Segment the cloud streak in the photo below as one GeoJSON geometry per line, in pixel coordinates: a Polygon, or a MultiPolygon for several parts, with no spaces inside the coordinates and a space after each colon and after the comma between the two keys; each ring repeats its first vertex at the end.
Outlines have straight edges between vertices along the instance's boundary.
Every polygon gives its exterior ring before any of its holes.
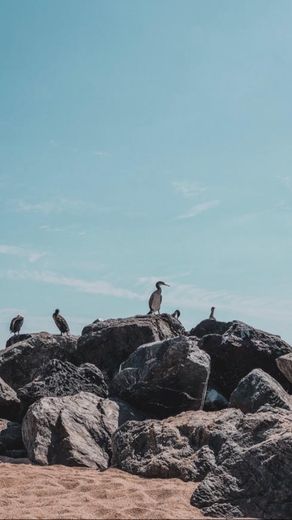
{"type": "Polygon", "coordinates": [[[0,244],[0,254],[14,256],[22,258],[26,258],[29,262],[33,263],[36,262],[45,256],[48,253],[36,251],[31,249],[28,249],[23,247],[0,244]]]}
{"type": "Polygon", "coordinates": [[[57,273],[44,271],[26,271],[28,270],[18,271],[10,270],[0,276],[15,280],[27,280],[59,286],[70,287],[84,293],[96,294],[132,299],[141,299],[141,295],[132,291],[123,288],[117,287],[110,283],[101,280],[95,281],[90,281],[78,278],[67,277],[57,273]]]}
{"type": "Polygon", "coordinates": [[[22,200],[18,200],[15,204],[15,208],[16,212],[23,213],[39,213],[45,215],[53,214],[70,213],[77,213],[87,208],[88,210],[88,204],[82,201],[76,200],[72,200],[64,198],[59,198],[59,199],[37,202],[29,202],[22,200]]]}
{"type": "Polygon", "coordinates": [[[177,193],[182,195],[185,198],[191,198],[198,195],[205,191],[206,191],[207,188],[203,186],[199,183],[198,182],[182,181],[173,181],[172,184],[173,188],[177,193]]]}
{"type": "Polygon", "coordinates": [[[197,204],[191,208],[186,212],[176,217],[176,220],[190,219],[195,217],[203,213],[207,212],[207,211],[216,207],[220,204],[220,200],[210,200],[212,201],[208,201],[197,204]]]}

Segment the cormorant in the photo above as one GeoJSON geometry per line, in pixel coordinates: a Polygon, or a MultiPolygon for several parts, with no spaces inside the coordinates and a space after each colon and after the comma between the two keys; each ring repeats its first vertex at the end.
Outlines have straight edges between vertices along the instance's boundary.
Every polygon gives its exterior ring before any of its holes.
{"type": "Polygon", "coordinates": [[[217,320],[216,319],[214,316],[215,307],[211,307],[211,311],[210,314],[209,319],[213,320],[217,320]]]}
{"type": "Polygon", "coordinates": [[[179,319],[181,312],[180,314],[180,310],[176,309],[178,310],[176,310],[170,315],[173,317],[177,319],[179,319]]]}
{"type": "Polygon", "coordinates": [[[24,318],[23,316],[19,315],[18,315],[12,319],[10,325],[10,331],[15,334],[18,333],[19,335],[19,332],[23,324],[24,318]]]}
{"type": "Polygon", "coordinates": [[[69,333],[70,331],[67,321],[64,318],[64,317],[59,314],[59,309],[56,309],[52,316],[54,320],[56,325],[60,331],[62,336],[63,333],[69,333]]]}
{"type": "Polygon", "coordinates": [[[151,295],[149,299],[149,306],[150,310],[148,314],[151,314],[157,312],[159,313],[162,300],[162,291],[161,287],[162,285],[170,287],[169,286],[169,285],[159,280],[156,284],[156,289],[151,295]]]}

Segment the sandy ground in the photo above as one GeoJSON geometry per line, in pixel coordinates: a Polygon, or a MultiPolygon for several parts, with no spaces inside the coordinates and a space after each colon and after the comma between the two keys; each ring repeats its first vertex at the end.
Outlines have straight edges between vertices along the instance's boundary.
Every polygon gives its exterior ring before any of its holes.
{"type": "Polygon", "coordinates": [[[104,472],[99,472],[90,469],[60,466],[34,466],[30,464],[12,464],[5,461],[9,460],[2,458],[0,462],[0,519],[176,519],[192,519],[205,518],[199,511],[190,505],[190,497],[195,488],[195,484],[190,482],[185,483],[177,479],[146,479],[131,475],[116,469],[110,469],[104,472]]]}

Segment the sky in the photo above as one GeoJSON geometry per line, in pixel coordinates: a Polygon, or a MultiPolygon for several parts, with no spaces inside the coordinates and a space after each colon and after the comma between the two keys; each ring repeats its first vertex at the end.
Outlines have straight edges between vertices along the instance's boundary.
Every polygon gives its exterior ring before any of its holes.
{"type": "Polygon", "coordinates": [[[188,329],[209,315],[210,306],[215,306],[217,319],[227,321],[238,319],[292,341],[292,170],[292,110],[291,95],[292,73],[292,4],[290,0],[245,0],[86,0],[0,0],[0,346],[4,346],[9,333],[10,318],[19,313],[25,317],[22,331],[56,330],[51,316],[56,306],[67,319],[73,333],[79,334],[83,326],[98,318],[123,317],[147,313],[149,297],[158,279],[171,285],[163,290],[162,312],[170,312],[180,308],[182,322],[188,329]]]}

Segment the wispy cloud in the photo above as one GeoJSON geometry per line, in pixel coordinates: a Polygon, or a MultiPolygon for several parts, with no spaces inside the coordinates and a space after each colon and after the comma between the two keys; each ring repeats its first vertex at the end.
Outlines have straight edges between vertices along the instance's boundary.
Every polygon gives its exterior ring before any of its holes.
{"type": "Polygon", "coordinates": [[[98,294],[124,298],[131,299],[142,299],[141,295],[130,290],[114,286],[114,285],[108,282],[100,280],[96,281],[92,281],[76,278],[67,277],[57,273],[44,271],[26,271],[28,270],[19,271],[9,270],[4,273],[0,273],[0,277],[4,277],[10,279],[27,280],[59,286],[63,286],[70,287],[84,293],[98,294]]]}
{"type": "MultiPolygon", "coordinates": [[[[219,307],[220,312],[230,314],[230,319],[237,319],[243,315],[252,318],[267,318],[285,321],[290,319],[292,312],[292,299],[284,298],[280,299],[258,296],[242,296],[234,292],[222,290],[212,290],[197,286],[193,284],[181,283],[176,283],[166,274],[161,273],[161,279],[170,284],[170,288],[165,291],[164,304],[170,307],[196,311],[201,311],[207,314],[211,306],[219,307]]],[[[140,277],[139,282],[146,287],[152,286],[157,281],[158,277],[140,277]]]]}
{"type": "Polygon", "coordinates": [[[176,217],[176,220],[187,219],[189,219],[197,216],[209,210],[210,209],[217,207],[220,203],[220,201],[218,200],[211,200],[213,201],[208,201],[200,203],[196,205],[191,208],[186,212],[176,217]]]}
{"type": "Polygon", "coordinates": [[[84,210],[84,208],[88,208],[88,204],[85,202],[77,200],[72,200],[64,198],[59,198],[59,199],[37,202],[29,202],[22,200],[18,200],[14,203],[14,207],[17,212],[24,213],[40,213],[46,215],[48,215],[52,213],[56,214],[65,213],[75,213],[84,210]]]}
{"type": "Polygon", "coordinates": [[[109,157],[110,154],[108,152],[101,150],[94,150],[93,153],[94,156],[99,157],[109,157]]]}
{"type": "Polygon", "coordinates": [[[206,191],[206,187],[201,185],[200,183],[192,181],[173,181],[172,184],[173,189],[184,197],[187,198],[191,198],[206,191]]]}
{"type": "Polygon", "coordinates": [[[36,262],[48,254],[46,252],[42,252],[31,249],[25,248],[23,247],[0,244],[0,254],[13,256],[25,258],[29,260],[29,262],[33,263],[36,262]]]}

